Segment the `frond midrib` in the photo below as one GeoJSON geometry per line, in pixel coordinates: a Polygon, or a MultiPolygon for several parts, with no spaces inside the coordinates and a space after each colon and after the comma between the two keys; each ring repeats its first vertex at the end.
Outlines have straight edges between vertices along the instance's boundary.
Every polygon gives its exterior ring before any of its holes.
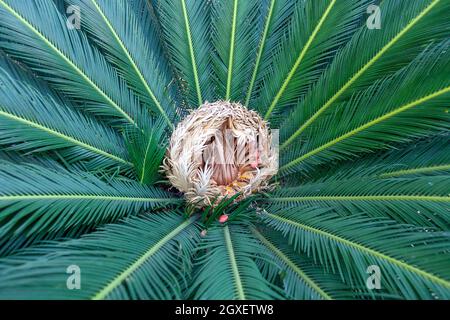
{"type": "Polygon", "coordinates": [[[289,72],[280,89],[274,98],[272,102],[269,107],[269,108],[264,117],[265,120],[268,120],[273,110],[283,94],[292,78],[297,70],[300,64],[303,60],[312,43],[316,37],[327,17],[331,11],[333,7],[337,0],[332,0],[323,14],[301,51],[294,64],[289,72]]]}
{"type": "Polygon", "coordinates": [[[13,120],[17,121],[46,132],[51,135],[58,137],[85,149],[89,150],[93,152],[112,159],[119,162],[123,163],[129,166],[132,166],[132,163],[115,155],[111,154],[107,152],[85,143],[74,138],[66,135],[55,130],[34,122],[0,110],[0,115],[13,120]]]}
{"type": "Polygon", "coordinates": [[[450,86],[423,97],[406,104],[396,109],[360,126],[330,141],[293,160],[288,163],[280,168],[280,171],[283,171],[293,166],[294,166],[308,158],[334,145],[365,130],[400,113],[405,111],[427,101],[435,98],[450,91],[450,86]]]}
{"type": "Polygon", "coordinates": [[[72,194],[57,194],[59,195],[51,194],[46,195],[20,195],[4,196],[0,196],[0,201],[16,201],[39,200],[101,200],[118,201],[141,202],[172,202],[176,199],[172,198],[156,198],[134,197],[118,196],[106,195],[108,196],[100,195],[94,195],[72,194]]]}
{"type": "Polygon", "coordinates": [[[224,233],[225,243],[227,250],[230,263],[232,270],[234,280],[234,284],[235,284],[239,300],[244,300],[246,299],[244,290],[241,279],[239,270],[236,259],[230,233],[228,226],[224,226],[224,233]]]}
{"type": "Polygon", "coordinates": [[[140,183],[144,183],[143,182],[145,176],[146,164],[149,151],[150,147],[152,144],[153,141],[150,137],[148,141],[144,157],[142,164],[142,171],[140,179],[140,183]]]}
{"type": "Polygon", "coordinates": [[[330,195],[328,196],[310,196],[288,197],[274,197],[269,199],[269,201],[274,202],[290,202],[313,201],[374,201],[427,201],[446,202],[450,202],[450,196],[434,196],[412,195],[370,195],[348,196],[334,196],[330,195]]]}
{"type": "Polygon", "coordinates": [[[426,173],[435,171],[446,170],[450,170],[450,164],[444,164],[440,165],[435,165],[423,167],[415,167],[415,168],[399,170],[388,172],[383,173],[378,176],[381,178],[396,177],[404,175],[423,173],[426,173]]]}
{"type": "Polygon", "coordinates": [[[134,126],[138,127],[135,121],[115,102],[100,88],[95,83],[94,81],[90,79],[88,75],[87,75],[73,62],[35,27],[11,7],[6,3],[2,0],[0,0],[0,4],[13,15],[22,23],[35,34],[49,47],[60,57],[79,75],[96,91],[115,109],[129,122],[134,126]]]}
{"type": "Polygon", "coordinates": [[[233,72],[234,60],[235,38],[237,18],[237,14],[238,0],[234,0],[233,5],[232,27],[231,33],[230,46],[229,56],[228,67],[227,79],[226,94],[226,100],[230,100],[231,90],[232,76],[233,72]]]}
{"type": "Polygon", "coordinates": [[[168,123],[169,127],[173,129],[173,125],[169,118],[167,114],[162,107],[160,102],[157,98],[147,82],[144,77],[141,71],[138,67],[126,46],[124,44],[108,19],[102,9],[98,4],[96,0],[91,0],[93,4],[108,27],[108,28],[125,54],[128,60],[133,68],[139,79],[143,85],[160,112],[166,121],[168,123]]]}
{"type": "Polygon", "coordinates": [[[437,283],[447,288],[450,288],[450,282],[448,281],[412,265],[389,256],[383,253],[373,249],[364,246],[360,244],[340,236],[335,235],[329,232],[322,229],[318,229],[292,220],[269,213],[265,214],[276,220],[278,220],[284,223],[289,224],[301,229],[314,233],[332,240],[346,245],[373,256],[379,259],[387,261],[401,268],[425,278],[435,283],[437,283]]]}
{"type": "Polygon", "coordinates": [[[310,286],[314,290],[321,296],[326,300],[332,300],[331,296],[330,296],[318,285],[299,267],[288,257],[259,232],[255,228],[251,228],[256,237],[270,250],[284,262],[287,266],[310,286]]]}
{"type": "Polygon", "coordinates": [[[152,246],[141,256],[133,263],[129,267],[119,274],[113,279],[102,289],[97,292],[91,299],[94,300],[100,300],[104,299],[128,277],[134,272],[152,256],[166,244],[179,234],[182,231],[192,224],[195,220],[195,217],[185,221],[173,230],[152,246]]]}
{"type": "Polygon", "coordinates": [[[321,107],[306,121],[301,125],[299,129],[292,134],[280,147],[280,150],[284,149],[291,143],[309,126],[327,109],[365,72],[382,57],[385,52],[386,52],[405,34],[427,14],[440,0],[434,0],[429,5],[414,18],[396,35],[361,68],[321,107]]]}
{"type": "Polygon", "coordinates": [[[275,5],[275,1],[277,0],[271,0],[271,2],[267,16],[266,20],[262,37],[259,46],[254,68],[253,69],[252,75],[247,94],[246,99],[245,105],[248,106],[250,101],[251,93],[252,95],[253,88],[259,68],[260,63],[266,40],[272,17],[273,12],[275,5]]]}
{"type": "Polygon", "coordinates": [[[185,0],[180,0],[181,2],[183,14],[183,18],[185,22],[186,35],[188,40],[188,44],[190,55],[192,66],[194,77],[194,78],[199,105],[201,105],[203,101],[202,98],[201,90],[199,80],[195,55],[192,39],[188,14],[186,6],[185,0]]]}

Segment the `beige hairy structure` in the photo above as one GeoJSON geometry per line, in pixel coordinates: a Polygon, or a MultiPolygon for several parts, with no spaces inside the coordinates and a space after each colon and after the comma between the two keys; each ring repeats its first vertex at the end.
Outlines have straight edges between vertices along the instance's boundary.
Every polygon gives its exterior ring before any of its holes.
{"type": "Polygon", "coordinates": [[[172,185],[185,194],[187,201],[198,207],[203,207],[219,203],[225,197],[230,197],[238,194],[235,201],[240,201],[253,193],[268,188],[268,181],[277,172],[278,164],[278,154],[272,143],[272,135],[267,123],[255,112],[248,109],[240,104],[226,101],[217,101],[213,103],[206,102],[197,109],[191,112],[183,121],[178,124],[171,137],[170,142],[162,168],[172,185]]]}

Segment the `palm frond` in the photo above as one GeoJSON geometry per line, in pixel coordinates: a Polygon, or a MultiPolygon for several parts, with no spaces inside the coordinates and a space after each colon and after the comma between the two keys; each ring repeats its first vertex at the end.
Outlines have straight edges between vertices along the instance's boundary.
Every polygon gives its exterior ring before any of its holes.
{"type": "MultiPolygon", "coordinates": [[[[448,174],[450,167],[450,145],[448,132],[442,132],[420,139],[405,147],[400,145],[391,150],[379,152],[361,158],[351,163],[339,163],[339,165],[334,164],[326,170],[320,169],[320,171],[325,171],[326,175],[318,173],[314,174],[314,181],[319,181],[324,182],[330,179],[348,179],[358,177],[378,177],[382,178],[409,177],[407,178],[416,177],[448,174]]],[[[299,177],[291,179],[293,183],[296,180],[298,185],[299,177]]]]}
{"type": "Polygon", "coordinates": [[[258,246],[256,239],[252,236],[249,230],[241,225],[236,224],[234,225],[220,226],[214,227],[209,229],[207,235],[199,246],[199,250],[205,251],[197,260],[198,268],[194,276],[193,282],[190,287],[194,299],[235,299],[239,300],[252,299],[271,299],[275,298],[279,295],[263,277],[253,259],[255,253],[258,246]]]}
{"type": "Polygon", "coordinates": [[[448,233],[438,232],[427,232],[422,228],[415,228],[409,225],[402,225],[386,219],[378,219],[361,216],[342,217],[322,209],[299,207],[288,209],[267,208],[265,212],[261,217],[268,225],[282,232],[294,246],[296,250],[304,252],[327,270],[339,273],[342,278],[354,285],[362,287],[366,285],[367,276],[366,271],[368,267],[374,265],[380,268],[382,280],[381,286],[388,292],[395,293],[406,299],[433,299],[437,298],[446,299],[450,298],[450,262],[449,255],[450,243],[448,233]]]}
{"type": "MultiPolygon", "coordinates": [[[[450,299],[450,113],[450,39],[450,0],[433,0],[0,0],[0,299],[394,299],[450,299]],[[230,150],[214,137],[200,142],[199,151],[204,156],[183,158],[189,168],[208,169],[202,179],[212,174],[210,186],[201,190],[211,201],[192,200],[190,189],[174,193],[161,173],[170,133],[179,120],[199,106],[218,105],[235,110],[220,130],[235,129],[232,147],[239,148],[243,130],[263,126],[256,143],[279,127],[281,147],[272,146],[280,156],[279,174],[269,178],[263,157],[272,152],[256,152],[256,159],[244,167],[236,158],[233,165],[208,167],[206,146],[230,150]],[[220,103],[223,99],[242,103],[264,116],[265,125],[253,116],[242,116],[240,107],[220,103]],[[370,29],[370,18],[381,12],[381,28],[370,29]],[[260,184],[254,195],[232,190],[251,188],[260,184]]],[[[211,129],[208,122],[201,128],[191,121],[187,138],[211,129]]],[[[175,181],[199,179],[177,171],[175,181]]],[[[171,140],[186,138],[175,134],[171,140]]]]}
{"type": "Polygon", "coordinates": [[[127,154],[122,138],[112,130],[93,119],[85,116],[73,108],[56,95],[43,83],[34,79],[33,75],[10,61],[4,55],[0,55],[0,117],[0,142],[5,149],[30,152],[42,152],[58,150],[64,159],[70,163],[82,161],[92,170],[121,168],[129,170],[132,166],[127,154]]]}
{"type": "Polygon", "coordinates": [[[270,58],[272,53],[280,44],[284,38],[285,34],[284,28],[288,25],[293,16],[294,10],[299,1],[283,0],[271,0],[269,1],[262,1],[262,7],[263,23],[262,32],[260,36],[255,62],[252,66],[251,76],[247,91],[244,105],[250,106],[250,102],[257,95],[255,87],[261,76],[262,71],[266,70],[269,66],[271,62],[270,58]]]}
{"type": "Polygon", "coordinates": [[[273,274],[281,278],[286,295],[291,299],[310,300],[315,300],[320,299],[327,300],[353,298],[357,296],[351,287],[342,282],[338,276],[325,272],[320,266],[315,264],[312,260],[304,254],[300,254],[294,250],[282,236],[279,232],[271,230],[266,230],[266,232],[261,232],[256,229],[252,229],[255,235],[270,253],[271,261],[261,259],[262,268],[269,274],[273,274]]]}
{"type": "Polygon", "coordinates": [[[0,234],[2,239],[6,240],[10,234],[19,234],[30,237],[35,233],[44,232],[55,232],[69,230],[73,232],[79,228],[97,226],[103,223],[113,222],[122,217],[137,214],[152,208],[164,207],[174,204],[179,204],[181,200],[173,197],[167,192],[154,188],[143,186],[136,182],[115,180],[105,182],[91,174],[80,172],[70,172],[56,165],[52,170],[37,165],[29,164],[18,165],[4,161],[0,165],[0,179],[1,183],[0,196],[1,220],[0,234]]]}
{"type": "Polygon", "coordinates": [[[157,120],[145,119],[141,120],[142,131],[131,127],[126,130],[125,136],[129,154],[135,170],[137,179],[141,184],[150,184],[154,183],[159,179],[160,175],[159,173],[162,162],[165,155],[166,147],[168,143],[166,139],[166,123],[164,117],[160,116],[157,120]]]}
{"type": "Polygon", "coordinates": [[[336,49],[346,42],[355,31],[360,21],[361,13],[367,8],[367,1],[346,0],[342,1],[332,0],[328,1],[302,1],[297,4],[290,24],[284,28],[287,33],[279,48],[274,48],[268,57],[271,63],[265,66],[258,83],[263,88],[260,96],[254,103],[267,120],[275,113],[287,106],[295,104],[309,89],[318,78],[329,61],[335,54],[336,49]]]}
{"type": "Polygon", "coordinates": [[[257,38],[260,27],[260,20],[256,18],[260,16],[261,6],[261,1],[248,1],[244,0],[222,1],[212,1],[212,39],[215,54],[212,60],[217,81],[217,96],[225,100],[238,101],[243,100],[246,88],[250,80],[251,70],[252,63],[255,59],[257,44],[257,38]]]}
{"type": "Polygon", "coordinates": [[[212,87],[211,52],[210,29],[210,2],[202,0],[181,0],[177,1],[167,0],[158,0],[154,3],[163,33],[163,37],[169,54],[171,64],[174,66],[182,90],[185,94],[188,105],[192,107],[197,107],[207,100],[211,101],[213,92],[212,87]]]}
{"type": "Polygon", "coordinates": [[[359,90],[371,84],[375,81],[395,72],[400,68],[414,59],[422,50],[423,46],[433,41],[439,41],[448,37],[449,25],[446,12],[450,9],[448,1],[432,0],[422,0],[413,2],[406,0],[387,0],[380,3],[381,21],[389,21],[389,25],[378,29],[370,30],[365,24],[339,52],[331,65],[312,89],[298,105],[294,114],[285,121],[281,128],[286,132],[282,134],[283,140],[282,149],[290,145],[308,128],[318,119],[332,111],[333,107],[345,100],[359,90]]]}
{"type": "MultiPolygon", "coordinates": [[[[53,240],[62,240],[69,238],[78,237],[83,234],[92,231],[93,227],[89,226],[77,228],[72,232],[69,230],[62,230],[58,232],[35,232],[31,235],[17,234],[8,236],[7,238],[0,241],[1,244],[0,249],[0,257],[8,256],[20,250],[37,244],[44,241],[53,240]]],[[[4,163],[6,162],[23,165],[30,165],[30,164],[42,167],[51,168],[59,167],[62,165],[49,155],[45,155],[45,153],[40,153],[39,156],[27,154],[15,151],[2,151],[0,153],[0,163],[4,163]]],[[[76,166],[65,163],[67,167],[74,171],[79,170],[86,171],[86,169],[80,169],[76,166]]]]}
{"type": "MultiPolygon", "coordinates": [[[[157,14],[153,5],[157,0],[146,1],[138,0],[131,0],[127,2],[137,15],[140,24],[147,26],[146,30],[146,38],[152,50],[152,54],[158,59],[158,67],[164,75],[169,75],[172,79],[174,72],[173,67],[170,63],[165,45],[164,44],[162,36],[162,29],[158,19],[157,14]]],[[[169,87],[172,97],[177,97],[176,100],[179,101],[179,89],[175,84],[174,86],[170,85],[169,87]]]]}
{"type": "Polygon", "coordinates": [[[85,34],[80,30],[68,30],[66,18],[59,12],[53,0],[41,0],[30,2],[26,0],[0,0],[0,14],[2,18],[0,22],[0,48],[12,56],[32,67],[34,71],[46,79],[67,96],[80,104],[83,109],[110,120],[113,125],[129,125],[138,126],[137,122],[144,111],[140,109],[136,98],[98,50],[89,43],[85,34]]]}
{"type": "Polygon", "coordinates": [[[401,222],[445,230],[450,230],[450,213],[449,209],[450,197],[447,192],[450,181],[449,176],[434,176],[430,177],[398,178],[384,179],[365,177],[359,177],[347,179],[328,179],[323,182],[304,184],[300,187],[288,188],[283,188],[271,195],[266,201],[288,207],[293,207],[299,205],[309,205],[319,207],[329,208],[338,214],[343,216],[364,213],[373,217],[388,217],[401,222]]]}
{"type": "Polygon", "coordinates": [[[190,262],[199,233],[194,219],[185,220],[177,213],[168,213],[164,214],[129,218],[119,223],[107,225],[99,231],[79,239],[29,249],[17,255],[0,260],[0,296],[10,299],[16,297],[38,299],[45,295],[48,299],[78,299],[82,298],[99,299],[163,299],[180,298],[190,267],[190,262]],[[69,275],[65,272],[69,266],[77,266],[81,272],[81,288],[77,290],[68,290],[67,284],[69,275]]]}
{"type": "Polygon", "coordinates": [[[83,21],[86,31],[90,33],[105,52],[106,56],[113,64],[132,89],[137,93],[141,101],[145,103],[152,111],[164,117],[168,126],[173,127],[172,120],[174,112],[174,107],[170,97],[168,87],[172,79],[170,73],[158,66],[161,58],[160,45],[155,43],[160,39],[154,31],[155,22],[148,18],[146,10],[139,15],[130,4],[123,0],[117,1],[91,0],[66,0],[68,4],[78,6],[83,14],[83,21]]]}
{"type": "Polygon", "coordinates": [[[450,43],[448,40],[441,43],[428,47],[406,68],[382,81],[376,83],[337,107],[335,112],[317,121],[314,127],[308,131],[306,141],[302,141],[299,146],[293,146],[287,151],[285,142],[279,149],[284,150],[280,172],[285,173],[305,169],[324,162],[337,159],[348,159],[358,154],[386,147],[393,142],[403,142],[438,131],[448,130],[450,115],[445,112],[445,103],[448,99],[450,92],[450,79],[446,76],[450,71],[450,59],[446,52],[450,43]]]}
{"type": "Polygon", "coordinates": [[[391,166],[385,166],[383,171],[378,173],[378,176],[384,178],[408,176],[427,174],[448,174],[450,170],[450,144],[449,135],[448,133],[440,135],[431,140],[423,142],[421,144],[402,150],[401,154],[397,154],[392,152],[386,156],[385,163],[391,163],[391,166]]]}

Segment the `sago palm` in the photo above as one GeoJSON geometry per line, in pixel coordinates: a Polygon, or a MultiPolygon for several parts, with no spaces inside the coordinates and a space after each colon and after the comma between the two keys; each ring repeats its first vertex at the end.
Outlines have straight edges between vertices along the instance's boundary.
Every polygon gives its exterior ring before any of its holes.
{"type": "Polygon", "coordinates": [[[30,299],[450,299],[450,147],[449,143],[450,61],[450,0],[152,0],[0,0],[0,298],[30,299]],[[243,153],[231,153],[231,164],[214,163],[224,150],[234,150],[239,141],[245,147],[243,153]],[[212,135],[213,131],[232,131],[232,146],[212,135]],[[253,152],[244,151],[254,143],[261,145],[253,152]]]}

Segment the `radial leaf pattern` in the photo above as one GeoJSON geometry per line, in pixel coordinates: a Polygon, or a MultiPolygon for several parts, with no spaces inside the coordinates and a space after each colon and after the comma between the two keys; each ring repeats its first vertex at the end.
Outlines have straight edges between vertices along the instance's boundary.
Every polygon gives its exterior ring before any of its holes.
{"type": "MultiPolygon", "coordinates": [[[[0,0],[0,298],[39,299],[382,299],[450,299],[450,149],[449,138],[450,108],[449,1],[443,0],[113,0],[0,0]],[[209,109],[200,129],[185,116],[199,107],[218,104],[223,105],[240,104],[258,113],[271,136],[279,129],[279,163],[277,173],[271,172],[263,188],[245,191],[250,194],[230,193],[235,182],[244,190],[254,177],[261,177],[259,155],[239,154],[249,160],[239,169],[220,163],[209,173],[207,159],[175,158],[171,161],[184,164],[169,172],[177,177],[196,168],[202,169],[194,190],[173,187],[168,176],[167,149],[176,144],[180,150],[193,131],[209,137],[201,145],[223,146],[208,133],[218,116],[209,109]],[[68,291],[67,271],[81,270],[81,289],[68,291]],[[206,179],[221,190],[221,198],[211,197],[201,205],[202,196],[212,192],[201,187],[206,179]],[[380,28],[369,28],[369,5],[379,7],[380,28]],[[380,288],[371,289],[367,280],[373,267],[381,271],[380,288]],[[182,138],[172,136],[186,122],[190,125],[182,138]],[[196,195],[198,203],[187,202],[184,192],[196,195]],[[217,177],[225,177],[229,187],[216,182],[217,177]],[[80,18],[80,26],[70,24],[80,18]]],[[[221,130],[234,129],[233,147],[244,130],[228,118],[221,130]]]]}

